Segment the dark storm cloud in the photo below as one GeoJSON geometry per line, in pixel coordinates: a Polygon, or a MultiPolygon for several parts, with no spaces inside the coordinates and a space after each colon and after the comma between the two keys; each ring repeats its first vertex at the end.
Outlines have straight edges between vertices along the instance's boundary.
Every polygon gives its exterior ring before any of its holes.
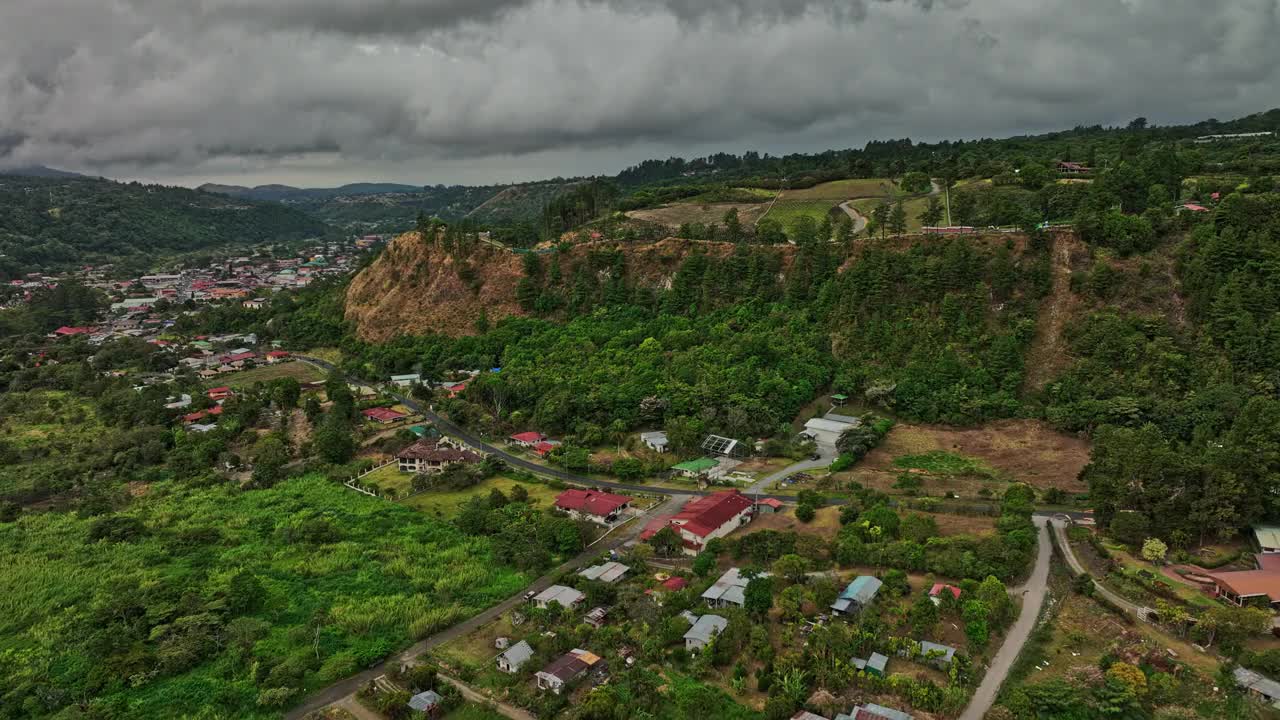
{"type": "Polygon", "coordinates": [[[621,166],[639,152],[681,152],[709,148],[786,150],[855,145],[877,137],[967,137],[1124,121],[1138,114],[1168,122],[1265,110],[1280,98],[1280,0],[1239,0],[1216,4],[1211,12],[1189,0],[852,0],[208,0],[184,4],[166,0],[8,0],[0,4],[0,154],[11,163],[43,163],[118,175],[173,176],[210,172],[270,174],[273,167],[378,176],[421,172],[423,181],[477,180],[501,167],[504,179],[558,166],[564,174],[621,166]]]}

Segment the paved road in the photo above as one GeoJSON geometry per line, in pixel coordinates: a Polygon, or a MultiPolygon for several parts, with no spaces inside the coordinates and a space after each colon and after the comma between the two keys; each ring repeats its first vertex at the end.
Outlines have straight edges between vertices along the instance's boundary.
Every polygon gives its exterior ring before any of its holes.
{"type": "Polygon", "coordinates": [[[1046,517],[1036,517],[1035,521],[1038,527],[1038,550],[1036,562],[1028,582],[1013,592],[1022,594],[1023,602],[1020,614],[1005,639],[960,720],[981,720],[992,706],[1014,662],[1034,629],[1047,592],[1047,585],[1051,553],[1051,547],[1047,527],[1050,522],[1046,517]]]}
{"type": "Polygon", "coordinates": [[[773,483],[795,473],[813,469],[828,467],[837,455],[836,448],[819,443],[817,447],[820,456],[818,460],[803,460],[788,466],[753,483],[745,492],[750,495],[761,494],[773,483]]]}
{"type": "Polygon", "coordinates": [[[855,235],[865,229],[868,223],[868,218],[863,214],[851,205],[852,200],[848,200],[839,204],[839,208],[849,216],[853,220],[852,233],[855,235]]]}
{"type": "MultiPolygon", "coordinates": [[[[1153,610],[1136,604],[1132,602],[1103,586],[1096,578],[1092,578],[1095,592],[1118,606],[1131,613],[1141,620],[1145,620],[1153,610]]],[[[1076,575],[1090,575],[1088,570],[1075,555],[1066,535],[1066,523],[1059,521],[1052,521],[1053,530],[1068,564],[1076,575]]]]}
{"type": "MultiPolygon", "coordinates": [[[[503,614],[524,603],[523,596],[528,590],[541,591],[552,584],[553,579],[568,571],[580,568],[603,553],[617,548],[636,537],[645,526],[644,517],[637,517],[628,524],[616,530],[604,540],[540,577],[520,593],[468,619],[417,642],[399,654],[391,657],[374,667],[335,683],[317,692],[286,714],[286,720],[298,720],[308,713],[341,701],[378,676],[386,674],[404,664],[411,664],[424,652],[463,636],[495,620],[503,614]]],[[[688,496],[672,496],[649,512],[672,513],[687,500],[688,496]]]]}

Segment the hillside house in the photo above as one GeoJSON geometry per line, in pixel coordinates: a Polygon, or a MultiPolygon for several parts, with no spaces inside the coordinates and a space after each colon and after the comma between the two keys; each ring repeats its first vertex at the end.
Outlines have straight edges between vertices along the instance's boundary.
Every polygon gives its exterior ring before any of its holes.
{"type": "Polygon", "coordinates": [[[645,432],[640,434],[641,443],[652,450],[659,453],[665,453],[668,449],[669,445],[669,441],[664,431],[653,431],[651,432],[645,432]]]}
{"type": "Polygon", "coordinates": [[[935,583],[931,588],[929,592],[929,596],[935,605],[940,605],[943,593],[950,593],[955,599],[959,599],[962,593],[960,588],[952,585],[941,583],[935,583]]]}
{"type": "Polygon", "coordinates": [[[603,672],[605,668],[604,662],[599,656],[581,649],[574,649],[549,664],[535,675],[538,689],[549,690],[560,695],[568,684],[592,672],[603,672]]]}
{"type": "Polygon", "coordinates": [[[830,607],[836,615],[849,615],[860,611],[874,601],[882,585],[881,579],[870,576],[859,576],[846,586],[837,599],[830,607]]]}
{"type": "Polygon", "coordinates": [[[728,620],[722,617],[708,614],[698,617],[683,637],[687,651],[698,651],[703,649],[720,633],[728,626],[728,620]]]}
{"type": "Polygon", "coordinates": [[[258,310],[263,308],[267,302],[265,298],[254,298],[243,301],[242,306],[247,309],[258,310]]]}
{"type": "Polygon", "coordinates": [[[718,467],[719,461],[712,458],[703,457],[693,460],[682,462],[671,467],[672,472],[677,475],[690,478],[697,478],[709,474],[718,467]]]}
{"type": "Polygon", "coordinates": [[[653,522],[640,533],[640,540],[648,540],[664,527],[669,527],[681,538],[684,554],[695,555],[700,552],[710,540],[727,535],[736,529],[750,522],[754,514],[755,503],[737,490],[724,490],[690,501],[680,512],[663,522],[653,522]]]}
{"type": "MultiPolygon", "coordinates": [[[[920,651],[919,656],[921,661],[934,666],[944,671],[953,660],[956,651],[954,647],[944,645],[928,641],[920,641],[920,651]]],[[[904,656],[908,654],[904,649],[899,654],[904,656]]]]}
{"type": "Polygon", "coordinates": [[[1065,161],[1061,161],[1056,164],[1056,169],[1059,173],[1066,174],[1086,174],[1092,172],[1092,169],[1077,162],[1065,161]]]}
{"type": "Polygon", "coordinates": [[[565,512],[573,519],[583,519],[607,526],[614,523],[629,510],[632,498],[615,494],[579,489],[568,489],[557,496],[554,506],[565,512]]]}
{"type": "Polygon", "coordinates": [[[578,575],[589,580],[597,581],[609,584],[616,582],[624,576],[630,569],[630,567],[621,563],[615,561],[611,561],[602,564],[589,567],[579,572],[578,575]]]}
{"type": "Polygon", "coordinates": [[[572,609],[583,601],[586,595],[573,588],[560,585],[552,585],[534,597],[533,601],[539,609],[546,609],[551,603],[555,603],[566,609],[572,609]]]}
{"type": "Polygon", "coordinates": [[[215,401],[219,401],[224,400],[233,396],[233,392],[230,387],[226,386],[217,387],[208,389],[206,393],[208,398],[215,401]]]}
{"type": "Polygon", "coordinates": [[[508,648],[496,657],[496,663],[499,670],[508,673],[513,674],[519,671],[520,667],[534,656],[534,650],[527,641],[521,640],[520,642],[508,648]]]}
{"type": "Polygon", "coordinates": [[[440,473],[453,465],[477,463],[482,460],[480,455],[470,450],[459,447],[448,439],[424,438],[405,448],[396,456],[400,472],[417,474],[424,473],[440,473]]]}
{"type": "Polygon", "coordinates": [[[781,501],[775,498],[765,498],[756,502],[756,510],[757,514],[774,514],[782,511],[783,505],[781,501]]]}
{"type": "Polygon", "coordinates": [[[806,422],[801,435],[823,445],[834,447],[840,436],[846,431],[860,425],[859,419],[832,413],[822,418],[812,418],[806,422]]]}
{"type": "Polygon", "coordinates": [[[414,373],[413,374],[393,375],[389,377],[389,382],[395,386],[405,388],[410,387],[416,383],[422,383],[422,378],[420,374],[414,373]]]}
{"type": "MultiPolygon", "coordinates": [[[[731,606],[743,607],[745,603],[745,589],[750,580],[742,575],[738,568],[730,568],[710,587],[700,597],[709,608],[721,608],[731,606]]],[[[761,577],[767,577],[770,573],[761,573],[761,577]]]]}
{"type": "Polygon", "coordinates": [[[281,350],[274,350],[265,354],[266,360],[269,364],[273,364],[287,360],[290,356],[289,352],[281,350]]]}
{"type": "Polygon", "coordinates": [[[511,435],[508,439],[508,444],[516,447],[531,448],[538,443],[547,439],[541,433],[534,431],[529,431],[511,435]]]}
{"type": "Polygon", "coordinates": [[[558,441],[544,440],[535,444],[530,448],[534,453],[540,457],[545,458],[554,450],[562,444],[558,441]]]}
{"type": "Polygon", "coordinates": [[[384,425],[394,423],[407,417],[407,414],[388,408],[369,408],[360,412],[367,419],[375,423],[384,425]]]}

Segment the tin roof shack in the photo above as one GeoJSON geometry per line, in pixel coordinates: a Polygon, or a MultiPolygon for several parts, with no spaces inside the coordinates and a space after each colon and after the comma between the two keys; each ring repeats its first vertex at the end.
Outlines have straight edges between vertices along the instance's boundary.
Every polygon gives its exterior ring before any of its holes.
{"type": "Polygon", "coordinates": [[[683,637],[688,651],[698,651],[703,649],[720,633],[728,626],[728,620],[722,617],[708,614],[698,617],[683,637]]]}
{"type": "Polygon", "coordinates": [[[549,690],[556,694],[561,694],[568,685],[590,673],[599,673],[603,676],[607,671],[607,666],[599,656],[582,649],[574,649],[557,659],[535,674],[538,689],[549,690]]]}
{"type": "Polygon", "coordinates": [[[845,588],[831,607],[834,613],[838,615],[846,615],[858,612],[873,602],[882,585],[881,579],[870,576],[858,576],[845,588]]]}
{"type": "Polygon", "coordinates": [[[521,666],[534,656],[534,650],[527,641],[523,640],[508,648],[496,657],[496,665],[501,671],[512,674],[518,672],[521,666]]]}

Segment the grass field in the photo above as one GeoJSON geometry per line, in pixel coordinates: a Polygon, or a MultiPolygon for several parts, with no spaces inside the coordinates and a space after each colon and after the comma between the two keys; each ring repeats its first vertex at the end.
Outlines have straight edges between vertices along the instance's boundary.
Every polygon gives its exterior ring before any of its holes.
{"type": "Polygon", "coordinates": [[[809,188],[784,191],[783,199],[794,200],[812,200],[827,201],[829,205],[860,197],[882,197],[890,195],[896,196],[900,194],[898,186],[883,178],[840,180],[819,184],[809,188]]]}
{"type": "MultiPolygon", "coordinates": [[[[492,489],[498,488],[508,495],[516,484],[523,485],[529,494],[530,503],[540,508],[549,507],[560,492],[544,484],[533,482],[521,482],[505,477],[499,476],[486,480],[471,488],[459,491],[429,491],[418,494],[404,500],[403,504],[435,517],[449,518],[455,516],[462,505],[474,496],[489,496],[492,489]]],[[[405,474],[406,482],[410,476],[405,474]]]]}
{"type": "Polygon", "coordinates": [[[229,485],[193,489],[178,482],[157,484],[117,515],[85,519],[72,513],[28,513],[14,523],[0,524],[0,552],[8,561],[0,572],[0,649],[22,661],[5,663],[6,691],[25,717],[66,716],[55,712],[71,699],[46,707],[44,697],[77,698],[120,709],[119,718],[172,717],[176,707],[198,708],[210,717],[279,718],[283,707],[313,690],[364,668],[416,639],[442,629],[520,591],[528,578],[497,562],[488,539],[468,537],[452,526],[390,503],[360,495],[316,475],[282,482],[270,489],[243,491],[229,485]],[[105,683],[101,679],[138,667],[156,667],[158,672],[141,672],[129,683],[105,683]],[[272,706],[259,702],[260,692],[288,688],[272,706]],[[199,649],[172,661],[178,641],[199,649]],[[105,522],[114,523],[112,536],[96,539],[105,522]],[[238,632],[250,640],[221,642],[238,632]]]}
{"type": "Polygon", "coordinates": [[[305,363],[294,361],[259,367],[229,374],[221,378],[216,382],[237,388],[243,388],[255,384],[288,377],[294,378],[300,383],[314,382],[324,380],[325,376],[313,366],[305,363]]]}
{"type": "MultiPolygon", "coordinates": [[[[906,199],[903,204],[907,217],[907,233],[919,232],[923,224],[919,218],[928,206],[928,197],[906,199]]],[[[869,218],[870,218],[876,207],[880,204],[881,200],[874,197],[851,201],[850,205],[869,218]]]]}

